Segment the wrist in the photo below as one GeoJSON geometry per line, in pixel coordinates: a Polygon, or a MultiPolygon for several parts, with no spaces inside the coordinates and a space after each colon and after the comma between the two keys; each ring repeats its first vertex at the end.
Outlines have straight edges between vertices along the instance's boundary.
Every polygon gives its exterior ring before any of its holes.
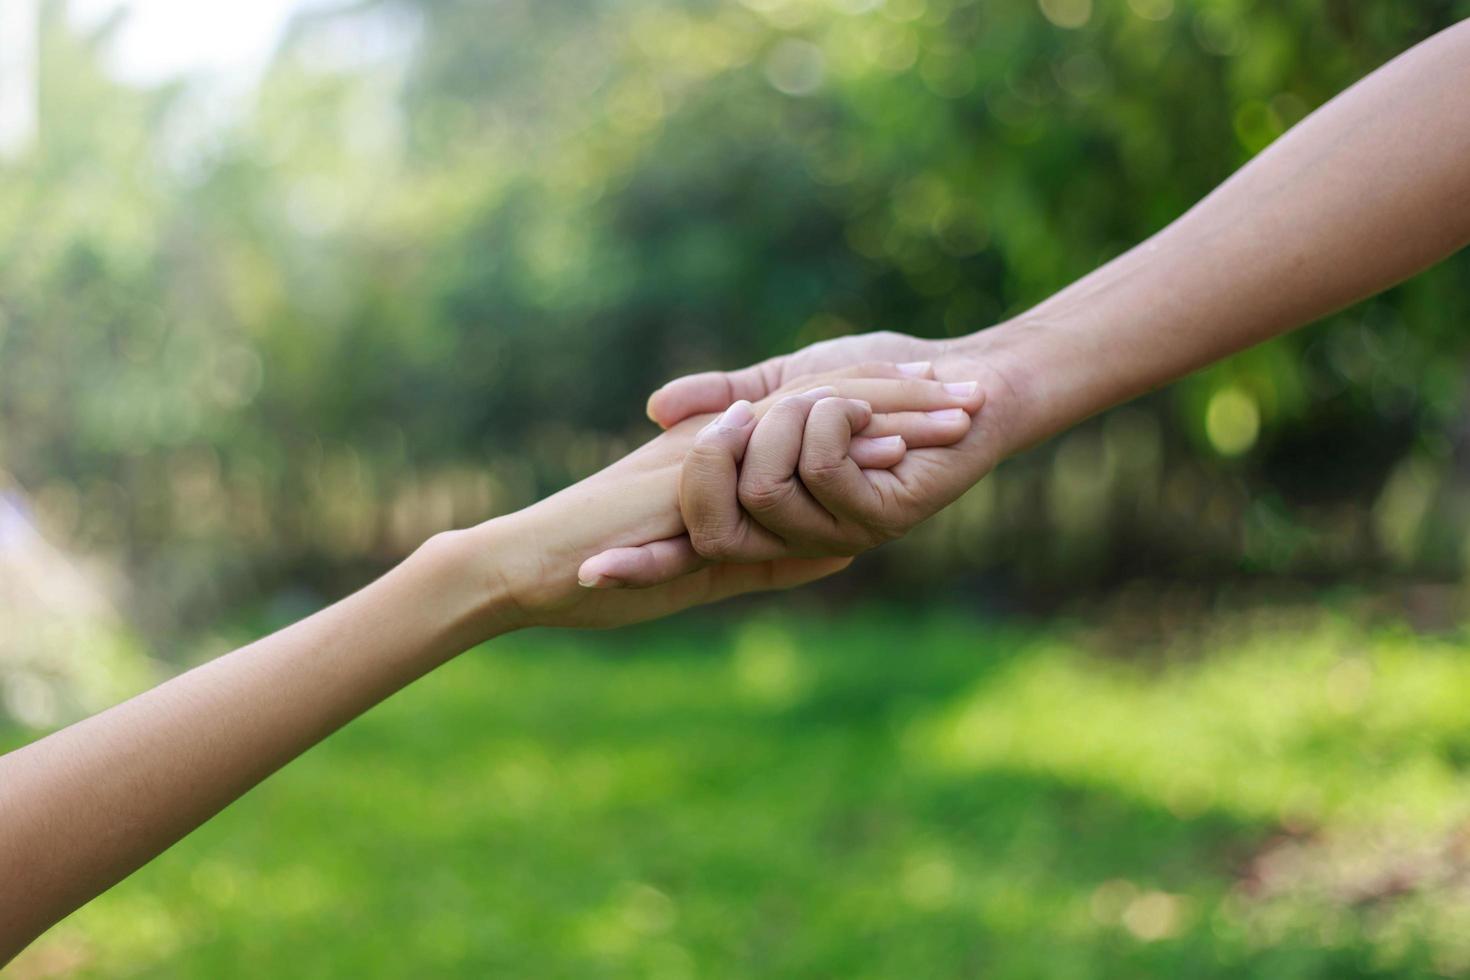
{"type": "Polygon", "coordinates": [[[1005,456],[1009,457],[1172,378],[1168,373],[1149,370],[1153,361],[1148,352],[1135,349],[1131,355],[1114,318],[1101,309],[1051,301],[1019,316],[956,341],[957,350],[991,376],[985,411],[991,410],[993,397],[1005,401],[1001,414],[1006,428],[1005,456]]]}
{"type": "Polygon", "coordinates": [[[477,596],[475,618],[481,629],[500,632],[531,626],[579,624],[579,606],[595,594],[579,584],[576,573],[584,560],[609,549],[640,545],[681,534],[685,530],[678,507],[677,480],[688,438],[687,426],[662,435],[606,469],[520,511],[462,531],[447,532],[444,551],[459,554],[455,560],[477,596]]]}
{"type": "Polygon", "coordinates": [[[426,540],[404,563],[418,573],[426,598],[442,607],[439,612],[448,634],[458,641],[455,645],[461,650],[531,624],[513,587],[514,571],[507,558],[516,553],[511,545],[512,528],[507,525],[508,518],[498,518],[470,528],[441,532],[426,540]]]}
{"type": "Polygon", "coordinates": [[[987,418],[1000,440],[999,458],[1007,458],[1044,439],[1048,404],[1043,388],[1048,365],[1044,354],[1046,326],[1016,319],[1001,323],[943,343],[936,365],[942,378],[947,378],[946,367],[951,365],[968,380],[979,380],[986,396],[980,415],[987,418]]]}

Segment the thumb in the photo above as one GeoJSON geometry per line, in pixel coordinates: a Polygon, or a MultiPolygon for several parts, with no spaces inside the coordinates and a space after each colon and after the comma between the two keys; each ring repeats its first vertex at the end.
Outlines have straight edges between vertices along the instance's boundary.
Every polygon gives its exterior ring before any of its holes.
{"type": "MultiPolygon", "coordinates": [[[[689,525],[697,535],[711,521],[737,528],[741,520],[736,491],[738,468],[756,421],[750,403],[740,400],[698,434],[681,471],[681,497],[690,496],[696,503],[699,525],[689,525]],[[714,517],[703,516],[712,508],[716,512],[714,517]]],[[[696,550],[689,534],[639,545],[610,549],[585,560],[578,570],[579,583],[588,589],[647,588],[667,583],[709,564],[696,550]]]]}
{"type": "Polygon", "coordinates": [[[705,372],[681,377],[666,384],[651,395],[646,406],[648,417],[666,430],[692,416],[721,412],[738,400],[759,401],[780,386],[783,358],[778,357],[732,372],[705,372]]]}
{"type": "Polygon", "coordinates": [[[697,435],[681,469],[678,488],[680,509],[693,547],[700,555],[717,560],[759,561],[777,557],[785,551],[778,539],[750,521],[741,506],[738,494],[740,467],[756,423],[752,405],[741,399],[697,435]]]}
{"type": "Polygon", "coordinates": [[[666,583],[703,567],[709,563],[695,552],[687,534],[674,538],[651,542],[640,546],[610,549],[584,561],[578,571],[579,584],[590,589],[624,588],[646,588],[666,583]]]}

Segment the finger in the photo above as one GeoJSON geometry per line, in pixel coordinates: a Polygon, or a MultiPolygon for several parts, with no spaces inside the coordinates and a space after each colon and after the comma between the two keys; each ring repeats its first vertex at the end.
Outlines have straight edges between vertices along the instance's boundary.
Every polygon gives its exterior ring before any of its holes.
{"type": "Polygon", "coordinates": [[[971,427],[959,442],[951,446],[911,449],[898,464],[887,470],[872,469],[864,473],[893,512],[907,515],[902,525],[906,530],[950,504],[993,468],[999,460],[1003,438],[996,424],[989,421],[983,409],[973,418],[971,427]]]}
{"type": "Polygon", "coordinates": [[[583,587],[595,589],[624,588],[645,588],[666,583],[710,564],[696,552],[688,536],[682,536],[653,542],[641,546],[610,549],[584,561],[578,570],[578,581],[583,587]]]}
{"type": "MultiPolygon", "coordinates": [[[[787,358],[777,357],[746,368],[730,372],[705,372],[678,378],[664,385],[650,396],[646,410],[649,417],[663,428],[669,428],[690,416],[718,412],[740,399],[757,401],[777,391],[783,384],[787,358]]],[[[874,361],[854,365],[832,372],[832,376],[849,377],[933,379],[934,373],[932,361],[918,361],[898,363],[874,361]]],[[[789,390],[798,390],[798,384],[786,381],[789,390]]]]}
{"type": "Polygon", "coordinates": [[[778,357],[732,372],[705,372],[679,378],[667,383],[650,396],[646,409],[649,418],[665,429],[691,416],[722,411],[739,399],[755,401],[766,397],[780,385],[783,359],[778,357]]]}
{"type": "Polygon", "coordinates": [[[832,517],[814,502],[797,476],[807,418],[818,399],[829,397],[833,389],[825,386],[803,395],[791,395],[778,401],[763,417],[752,435],[740,473],[738,489],[739,504],[758,524],[784,542],[787,551],[831,550],[828,546],[838,530],[832,517]]]}
{"type": "Polygon", "coordinates": [[[835,389],[837,396],[868,402],[876,413],[890,413],[913,411],[930,411],[959,408],[971,413],[978,410],[984,396],[976,382],[945,383],[923,379],[889,379],[866,377],[828,379],[826,383],[835,389]]]}
{"type": "Polygon", "coordinates": [[[801,394],[787,395],[769,407],[751,435],[741,477],[754,473],[769,478],[770,482],[779,482],[791,478],[795,473],[800,453],[802,436],[807,416],[818,399],[832,396],[836,389],[830,386],[822,386],[801,394]]]}
{"type": "Polygon", "coordinates": [[[932,361],[914,361],[910,362],[897,363],[895,366],[902,376],[933,379],[935,376],[932,361]]]}
{"type": "Polygon", "coordinates": [[[872,420],[853,441],[851,453],[863,468],[889,468],[885,466],[874,467],[859,456],[859,447],[871,439],[900,437],[908,448],[917,448],[952,445],[962,439],[971,426],[972,419],[969,413],[959,407],[925,412],[904,412],[875,414],[872,420]]]}
{"type": "Polygon", "coordinates": [[[849,454],[861,469],[889,469],[901,460],[907,449],[903,435],[893,434],[876,438],[858,437],[853,438],[849,447],[849,454]]]}
{"type": "Polygon", "coordinates": [[[806,423],[798,470],[803,485],[818,504],[837,518],[859,521],[864,524],[885,524],[884,499],[848,452],[854,431],[860,431],[869,424],[872,414],[863,404],[841,398],[824,398],[812,408],[806,423]]]}
{"type": "Polygon", "coordinates": [[[741,461],[746,458],[748,445],[757,426],[751,404],[740,399],[698,434],[681,467],[679,481],[679,503],[692,548],[698,554],[710,560],[750,562],[768,560],[786,554],[783,543],[751,520],[741,507],[738,496],[741,461]]]}

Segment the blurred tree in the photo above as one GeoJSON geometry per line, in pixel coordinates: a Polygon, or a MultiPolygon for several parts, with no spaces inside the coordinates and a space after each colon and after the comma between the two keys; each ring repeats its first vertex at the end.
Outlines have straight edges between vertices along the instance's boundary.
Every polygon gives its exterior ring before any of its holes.
{"type": "MultiPolygon", "coordinates": [[[[41,130],[32,151],[0,166],[0,463],[32,496],[49,533],[128,569],[136,615],[161,634],[298,586],[339,589],[436,529],[511,509],[601,464],[652,432],[640,413],[647,391],[679,371],[745,362],[839,333],[888,327],[931,336],[969,332],[1020,310],[1164,225],[1321,101],[1470,8],[1463,0],[1391,4],[1185,0],[786,0],[533,3],[529,0],[378,0],[300,15],[241,119],[202,126],[184,85],[140,92],[110,81],[100,67],[110,28],[80,37],[53,1],[43,17],[41,130]]],[[[1465,257],[1314,329],[1236,358],[1011,464],[893,555],[900,579],[1004,569],[1003,588],[1047,589],[1120,574],[1459,572],[1468,518],[1454,503],[1463,477],[1465,257]]]]}

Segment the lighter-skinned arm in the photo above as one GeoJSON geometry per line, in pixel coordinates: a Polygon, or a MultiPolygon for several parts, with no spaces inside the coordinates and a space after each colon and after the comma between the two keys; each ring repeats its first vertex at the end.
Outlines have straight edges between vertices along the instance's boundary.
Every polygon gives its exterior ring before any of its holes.
{"type": "MultiPolygon", "coordinates": [[[[1003,459],[1103,410],[1392,286],[1470,243],[1470,20],[1432,37],[1361,80],[1295,126],[1184,215],[1143,243],[1010,321],[955,340],[931,341],[885,332],[832,340],[737,371],[701,373],[672,381],[650,397],[649,415],[663,425],[674,424],[691,413],[717,411],[735,398],[759,399],[791,377],[875,359],[928,362],[941,380],[975,379],[983,386],[985,407],[965,441],[966,461],[931,475],[935,497],[956,497],[1003,459]]],[[[787,515],[755,515],[778,525],[787,515]]],[[[850,503],[838,496],[829,505],[840,510],[850,503]]]]}

